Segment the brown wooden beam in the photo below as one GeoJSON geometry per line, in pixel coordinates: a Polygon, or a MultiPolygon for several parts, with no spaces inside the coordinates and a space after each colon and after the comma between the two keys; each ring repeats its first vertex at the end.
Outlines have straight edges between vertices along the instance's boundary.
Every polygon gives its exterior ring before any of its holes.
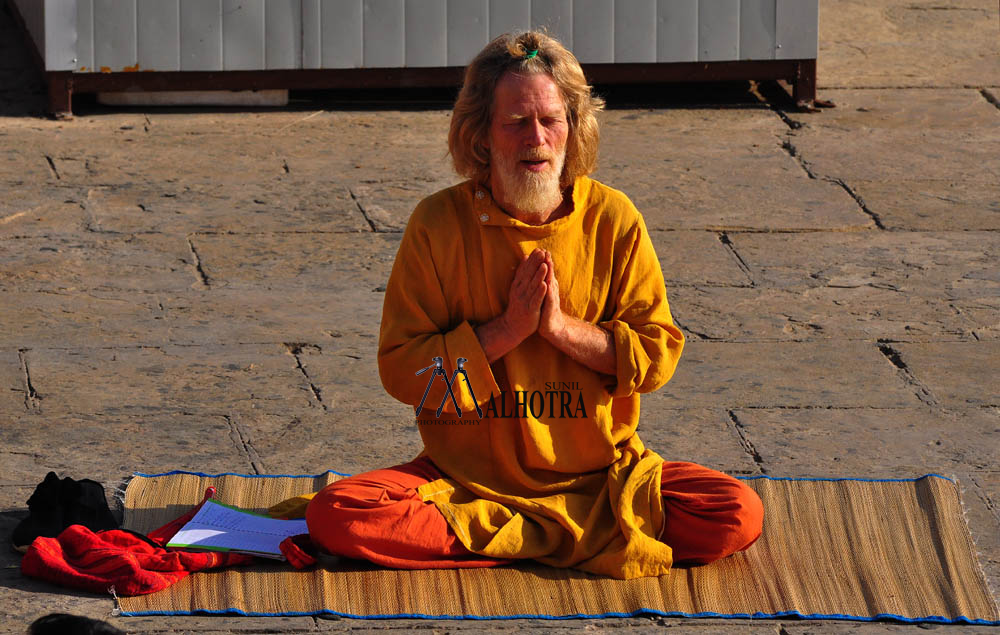
{"type": "MultiPolygon", "coordinates": [[[[72,93],[186,90],[196,91],[217,90],[254,90],[277,89],[305,90],[326,89],[382,89],[418,87],[452,87],[461,85],[464,73],[463,67],[343,69],[311,69],[252,71],[219,71],[197,72],[151,71],[99,73],[80,73],[56,72],[47,73],[50,93],[50,109],[55,114],[70,112],[72,93]]],[[[796,100],[810,101],[815,98],[815,60],[776,60],[772,61],[747,61],[631,64],[585,64],[582,69],[591,83],[607,84],[765,80],[785,80],[795,85],[796,100]]]]}
{"type": "Polygon", "coordinates": [[[663,63],[630,63],[584,64],[583,69],[589,82],[605,84],[680,82],[712,82],[725,81],[795,79],[799,60],[776,60],[754,61],[743,61],[663,63]]]}
{"type": "Polygon", "coordinates": [[[335,69],[308,69],[253,71],[213,71],[201,72],[151,71],[74,74],[74,91],[79,92],[178,91],[287,89],[291,90],[393,88],[428,86],[452,86],[461,84],[464,69],[460,67],[438,68],[335,69]]]}
{"type": "Polygon", "coordinates": [[[798,108],[807,111],[815,110],[816,94],[816,84],[817,68],[815,59],[799,61],[796,75],[793,86],[793,98],[798,108]]]}
{"type": "MultiPolygon", "coordinates": [[[[74,88],[76,92],[118,92],[132,90],[156,91],[161,90],[213,90],[318,89],[426,87],[460,86],[464,73],[463,67],[443,67],[421,68],[407,68],[309,69],[254,71],[216,71],[200,72],[154,71],[95,73],[74,73],[74,88]]],[[[784,79],[795,81],[801,60],[780,60],[775,61],[703,62],[654,64],[584,64],[583,69],[589,81],[597,83],[636,83],[698,81],[719,81],[784,79]]]]}
{"type": "Polygon", "coordinates": [[[60,119],[72,117],[72,99],[74,80],[72,72],[66,71],[45,73],[48,93],[49,112],[53,117],[60,119]]]}

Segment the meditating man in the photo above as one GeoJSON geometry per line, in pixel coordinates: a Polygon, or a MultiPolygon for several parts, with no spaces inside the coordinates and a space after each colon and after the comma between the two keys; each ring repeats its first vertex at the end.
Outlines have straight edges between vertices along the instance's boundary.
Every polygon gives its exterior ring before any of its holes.
{"type": "Polygon", "coordinates": [[[353,476],[324,488],[309,504],[306,515],[311,538],[328,552],[400,568],[481,567],[525,559],[624,579],[665,574],[674,562],[706,563],[749,547],[760,535],[763,510],[756,493],[732,477],[691,463],[667,462],[645,447],[636,433],[641,393],[657,390],[671,378],[685,341],[669,312],[662,273],[642,217],[625,195],[586,177],[596,166],[598,130],[595,114],[604,103],[592,95],[577,60],[555,40],[537,31],[495,38],[470,64],[450,122],[449,147],[456,171],[470,180],[423,199],[409,219],[386,290],[378,351],[379,374],[388,393],[405,404],[424,407],[415,415],[424,445],[421,455],[410,463],[353,476]]]}

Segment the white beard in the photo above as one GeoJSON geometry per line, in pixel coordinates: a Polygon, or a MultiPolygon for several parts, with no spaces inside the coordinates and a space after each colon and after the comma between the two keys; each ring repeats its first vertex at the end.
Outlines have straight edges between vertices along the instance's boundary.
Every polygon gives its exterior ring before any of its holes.
{"type": "Polygon", "coordinates": [[[532,216],[543,215],[555,209],[561,204],[563,196],[560,186],[560,180],[565,160],[565,151],[554,157],[543,156],[523,156],[514,159],[491,152],[491,159],[496,165],[504,200],[499,202],[514,209],[510,211],[525,213],[532,216]],[[518,164],[521,159],[538,159],[540,158],[550,159],[548,167],[544,172],[538,173],[525,170],[518,164]]]}

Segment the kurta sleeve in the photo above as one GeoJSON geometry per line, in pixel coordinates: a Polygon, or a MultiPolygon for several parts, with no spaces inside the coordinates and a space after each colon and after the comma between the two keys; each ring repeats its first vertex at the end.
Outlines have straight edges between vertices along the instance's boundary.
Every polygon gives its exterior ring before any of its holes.
{"type": "Polygon", "coordinates": [[[612,391],[612,397],[623,397],[636,393],[652,392],[663,386],[671,377],[679,360],[684,342],[684,334],[674,325],[669,309],[663,276],[655,251],[641,215],[636,212],[636,221],[628,235],[628,249],[622,265],[615,264],[616,279],[612,287],[611,318],[598,324],[613,334],[617,356],[616,385],[612,391]]]}
{"type": "MultiPolygon", "coordinates": [[[[434,246],[434,236],[452,236],[455,227],[447,222],[453,209],[429,209],[425,200],[415,210],[405,231],[386,287],[378,349],[378,367],[383,386],[392,397],[413,407],[420,403],[432,371],[416,375],[417,371],[433,364],[432,357],[442,357],[444,368],[450,381],[459,356],[468,359],[465,368],[479,404],[488,402],[491,394],[500,394],[486,356],[470,322],[461,315],[453,315],[448,298],[464,292],[463,271],[457,270],[457,263],[448,261],[440,245],[434,246]]],[[[463,413],[474,412],[475,404],[460,375],[451,387],[463,413]]],[[[436,377],[422,407],[435,410],[446,395],[445,382],[436,377]]],[[[443,411],[454,414],[455,410],[449,397],[443,411]]]]}

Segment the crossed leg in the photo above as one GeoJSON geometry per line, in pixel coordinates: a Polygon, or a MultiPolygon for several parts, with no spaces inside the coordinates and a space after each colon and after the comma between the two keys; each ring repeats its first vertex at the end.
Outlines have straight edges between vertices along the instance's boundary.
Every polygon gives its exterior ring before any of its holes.
{"type": "Polygon", "coordinates": [[[664,462],[661,480],[661,492],[664,498],[665,524],[660,539],[672,548],[675,563],[706,564],[746,549],[758,539],[762,531],[763,506],[756,492],[743,483],[725,474],[697,464],[684,462],[664,462]]]}
{"type": "MultiPolygon", "coordinates": [[[[444,476],[428,457],[421,457],[406,464],[359,474],[331,484],[316,495],[307,507],[306,520],[312,540],[329,553],[352,558],[365,559],[384,566],[407,569],[488,567],[509,562],[473,554],[464,547],[434,504],[423,500],[416,490],[419,486],[444,476]]],[[[749,547],[761,534],[763,507],[757,494],[743,483],[725,474],[693,463],[664,462],[661,480],[666,519],[660,539],[672,548],[675,562],[708,563],[749,547]]]]}
{"type": "Polygon", "coordinates": [[[423,501],[416,488],[444,476],[428,457],[421,457],[405,464],[360,474],[333,483],[322,490],[310,501],[306,511],[306,519],[311,539],[328,553],[358,559],[365,559],[384,566],[409,569],[488,567],[509,562],[473,554],[464,547],[434,504],[423,501]]]}

